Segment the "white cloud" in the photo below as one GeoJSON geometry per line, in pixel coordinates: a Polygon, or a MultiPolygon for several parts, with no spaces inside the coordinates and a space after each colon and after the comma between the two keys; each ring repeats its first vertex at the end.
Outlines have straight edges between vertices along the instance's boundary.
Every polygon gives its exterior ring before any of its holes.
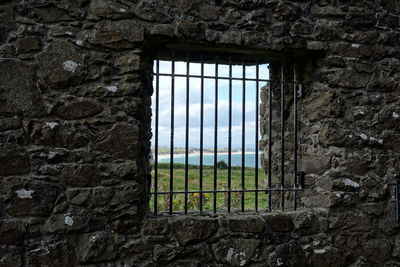
{"type": "MultiPolygon", "coordinates": [[[[169,146],[170,138],[171,108],[171,77],[166,77],[160,76],[159,91],[159,146],[169,146]]],[[[184,77],[175,77],[174,120],[174,142],[176,147],[181,147],[185,145],[186,115],[186,87],[187,79],[184,77]]],[[[189,83],[189,138],[191,147],[198,147],[200,142],[200,106],[201,80],[198,78],[190,78],[189,83]]],[[[214,143],[215,101],[215,79],[204,79],[204,147],[212,147],[214,143]]],[[[218,139],[219,147],[226,147],[228,143],[228,112],[229,108],[228,93],[228,80],[218,80],[218,139]]],[[[234,147],[241,147],[242,125],[242,81],[234,81],[232,91],[232,143],[234,147]]],[[[256,82],[246,82],[245,120],[246,138],[246,144],[254,145],[255,141],[255,91],[256,82]]],[[[171,73],[171,62],[160,61],[160,73],[171,73]]],[[[175,66],[175,73],[186,74],[186,63],[182,62],[177,62],[175,66]]],[[[215,74],[215,65],[211,64],[205,64],[204,73],[211,76],[215,74]]],[[[255,66],[246,66],[246,77],[255,78],[255,74],[256,70],[255,66]]],[[[194,63],[190,63],[190,73],[200,75],[200,64],[194,63]]],[[[229,67],[226,65],[219,65],[219,76],[224,76],[229,74],[229,67]]],[[[242,66],[233,66],[233,77],[242,77],[242,66]]],[[[153,105],[153,133],[154,131],[155,93],[153,95],[152,101],[153,105]]],[[[266,74],[262,77],[260,67],[260,78],[267,78],[268,75],[266,65],[261,66],[266,74]]],[[[155,80],[152,86],[156,87],[155,80]]]]}

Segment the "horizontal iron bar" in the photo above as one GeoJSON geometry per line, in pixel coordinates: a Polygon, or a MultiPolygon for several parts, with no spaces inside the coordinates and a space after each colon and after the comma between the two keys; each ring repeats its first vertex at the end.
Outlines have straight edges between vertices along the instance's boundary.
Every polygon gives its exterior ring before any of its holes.
{"type": "Polygon", "coordinates": [[[218,193],[241,192],[260,192],[279,191],[300,191],[303,189],[299,188],[274,188],[268,189],[248,189],[240,190],[242,189],[236,190],[205,190],[201,191],[197,190],[193,191],[175,191],[169,192],[171,191],[165,191],[151,192],[151,194],[176,194],[195,193],[212,193],[216,192],[218,193]]]}
{"type": "Polygon", "coordinates": [[[198,78],[211,79],[234,80],[238,80],[243,81],[241,80],[251,81],[270,82],[276,83],[293,84],[298,84],[298,82],[294,81],[282,81],[265,79],[247,78],[232,77],[212,76],[193,75],[179,74],[158,73],[157,73],[153,73],[153,75],[166,76],[172,77],[198,78]]]}

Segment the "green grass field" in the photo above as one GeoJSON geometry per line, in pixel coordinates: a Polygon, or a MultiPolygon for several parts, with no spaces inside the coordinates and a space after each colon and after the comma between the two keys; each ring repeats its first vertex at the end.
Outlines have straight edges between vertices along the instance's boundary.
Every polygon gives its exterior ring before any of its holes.
{"type": "MultiPolygon", "coordinates": [[[[170,167],[168,163],[159,163],[158,176],[158,191],[169,191],[170,181],[170,167]]],[[[174,191],[185,191],[185,173],[184,164],[174,164],[173,187],[174,191]]],[[[199,166],[195,165],[189,165],[188,178],[188,185],[189,191],[195,191],[199,190],[200,178],[200,173],[199,166]]],[[[213,166],[203,166],[203,190],[214,190],[214,170],[213,166]]],[[[228,169],[219,169],[217,172],[217,190],[228,190],[228,169]]],[[[242,171],[241,167],[232,167],[232,172],[231,189],[242,189],[242,171]]],[[[255,169],[250,167],[245,167],[245,189],[255,189],[255,169]]],[[[221,192],[216,194],[217,204],[217,210],[221,211],[227,209],[227,205],[228,193],[221,192]]],[[[203,210],[208,211],[213,210],[214,193],[203,193],[203,210]]],[[[255,192],[247,192],[244,194],[245,202],[245,210],[255,210],[255,192]]],[[[158,211],[167,211],[169,208],[169,194],[158,195],[158,211]]],[[[192,193],[188,195],[188,205],[190,210],[198,210],[199,202],[200,197],[198,193],[192,193]]],[[[231,192],[231,206],[233,210],[241,208],[241,204],[242,193],[238,192],[231,192]]],[[[173,210],[184,210],[184,194],[174,194],[173,205],[173,210]]],[[[258,189],[266,188],[267,182],[267,177],[262,168],[258,169],[258,189]]],[[[260,210],[267,206],[267,194],[260,192],[258,194],[258,204],[260,210]]],[[[154,210],[154,195],[150,202],[150,209],[154,210]]],[[[152,191],[154,191],[154,170],[152,173],[152,191]]]]}

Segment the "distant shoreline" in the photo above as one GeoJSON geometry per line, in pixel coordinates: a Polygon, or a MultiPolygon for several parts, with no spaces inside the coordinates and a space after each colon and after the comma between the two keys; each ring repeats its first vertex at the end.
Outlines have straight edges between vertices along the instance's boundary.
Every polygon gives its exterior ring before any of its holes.
{"type": "MultiPolygon", "coordinates": [[[[159,154],[158,157],[158,159],[165,159],[170,158],[170,154],[159,154]]],[[[189,158],[191,156],[200,156],[200,152],[198,151],[194,151],[196,152],[189,152],[188,154],[189,158]]],[[[174,153],[173,156],[176,157],[183,157],[186,155],[183,153],[174,153]]],[[[209,155],[214,155],[214,152],[203,152],[203,154],[204,156],[209,155]]],[[[217,155],[228,155],[228,152],[217,152],[217,155]]],[[[245,151],[244,154],[255,154],[255,151],[245,151]]],[[[242,154],[242,152],[240,151],[234,151],[236,152],[231,152],[232,156],[234,154],[242,154]]],[[[260,154],[263,151],[259,151],[260,154]]]]}

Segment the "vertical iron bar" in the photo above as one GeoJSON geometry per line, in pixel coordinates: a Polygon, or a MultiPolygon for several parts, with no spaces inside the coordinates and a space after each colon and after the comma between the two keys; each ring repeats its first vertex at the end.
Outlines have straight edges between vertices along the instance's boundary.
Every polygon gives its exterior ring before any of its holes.
{"type": "MultiPolygon", "coordinates": [[[[271,189],[272,181],[272,86],[273,86],[270,81],[269,89],[268,104],[268,110],[269,108],[268,115],[268,125],[269,123],[268,130],[268,188],[271,189]]],[[[272,209],[272,191],[268,191],[268,209],[271,213],[272,209]]]]}
{"type": "Polygon", "coordinates": [[[189,157],[188,153],[189,147],[189,98],[190,100],[189,93],[189,80],[190,82],[189,75],[189,54],[187,54],[186,57],[186,75],[187,73],[186,82],[186,118],[185,139],[185,197],[185,203],[184,207],[185,211],[185,214],[187,214],[188,206],[188,169],[189,157]]]}
{"type": "Polygon", "coordinates": [[[157,215],[158,209],[158,193],[157,195],[158,189],[158,140],[159,108],[159,54],[156,61],[156,93],[155,100],[156,104],[155,111],[155,145],[154,166],[154,193],[155,191],[154,198],[154,214],[157,215]]]}
{"type": "MultiPolygon", "coordinates": [[[[255,104],[256,108],[255,113],[255,189],[258,190],[258,151],[259,147],[258,146],[258,134],[259,128],[258,130],[259,117],[258,119],[259,113],[259,65],[257,61],[256,63],[256,93],[255,100],[256,100],[255,104]]],[[[258,209],[258,191],[256,191],[255,194],[255,210],[257,213],[258,209]]]]}
{"type": "Polygon", "coordinates": [[[213,207],[214,213],[216,213],[217,201],[217,192],[216,194],[217,188],[217,158],[218,132],[218,57],[215,57],[215,104],[214,133],[214,192],[213,207]]]}
{"type": "MultiPolygon", "coordinates": [[[[285,113],[284,104],[285,99],[284,88],[284,74],[283,61],[281,64],[281,116],[281,189],[284,189],[285,185],[285,175],[284,170],[285,156],[284,151],[285,153],[285,141],[284,134],[285,130],[284,123],[284,111],[285,113]]],[[[285,194],[283,190],[281,192],[281,209],[284,210],[285,200],[285,194]]]]}
{"type": "MultiPolygon", "coordinates": [[[[242,86],[242,154],[241,161],[242,159],[241,165],[242,163],[241,176],[241,182],[242,190],[246,189],[245,188],[245,111],[246,91],[246,73],[245,69],[246,69],[245,65],[245,61],[243,61],[242,66],[243,85],[242,86]]],[[[241,208],[242,212],[244,212],[245,196],[245,194],[243,190],[241,197],[241,208]]]]}
{"type": "Polygon", "coordinates": [[[174,165],[173,167],[174,161],[174,157],[173,159],[174,151],[174,108],[175,86],[175,81],[174,77],[175,73],[175,67],[174,54],[173,52],[171,62],[172,66],[171,70],[172,74],[171,79],[171,121],[170,142],[170,190],[169,209],[169,213],[172,214],[173,208],[173,185],[174,165]]]}
{"type": "Polygon", "coordinates": [[[231,162],[232,142],[232,61],[230,56],[229,59],[229,99],[228,130],[228,212],[232,211],[231,210],[231,174],[232,176],[231,169],[231,162]]]}
{"type": "Polygon", "coordinates": [[[294,98],[293,108],[294,110],[294,174],[293,172],[294,178],[294,190],[295,188],[294,195],[293,204],[294,210],[297,210],[297,183],[298,185],[297,178],[297,172],[298,164],[297,160],[298,142],[297,121],[297,86],[296,65],[294,65],[294,74],[293,72],[294,78],[294,92],[293,90],[294,98]]]}
{"type": "Polygon", "coordinates": [[[396,209],[396,220],[399,221],[400,221],[400,179],[397,179],[396,182],[395,189],[395,193],[396,209]]]}
{"type": "Polygon", "coordinates": [[[199,197],[200,197],[199,208],[200,213],[202,213],[203,209],[203,198],[202,200],[203,195],[202,190],[203,192],[203,141],[204,113],[204,68],[203,55],[201,55],[201,103],[200,124],[200,181],[199,188],[200,192],[199,197]]]}

